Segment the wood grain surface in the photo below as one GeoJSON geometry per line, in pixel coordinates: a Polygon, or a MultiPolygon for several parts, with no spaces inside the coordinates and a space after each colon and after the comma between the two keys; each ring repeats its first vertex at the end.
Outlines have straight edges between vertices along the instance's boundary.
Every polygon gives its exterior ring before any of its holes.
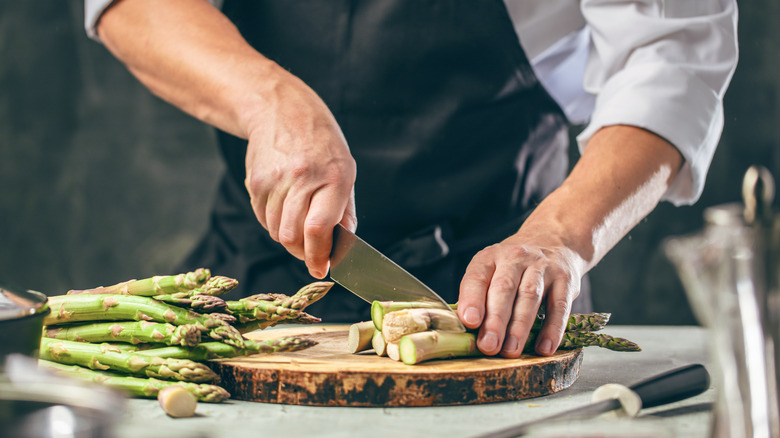
{"type": "Polygon", "coordinates": [[[546,395],[568,388],[578,377],[583,354],[582,349],[561,351],[550,357],[541,357],[525,355],[518,359],[482,357],[430,361],[411,366],[375,355],[372,350],[358,354],[352,354],[347,351],[348,325],[315,325],[253,332],[246,336],[253,339],[265,339],[286,336],[303,336],[317,341],[318,345],[303,351],[217,360],[212,362],[212,368],[219,374],[222,386],[236,399],[269,403],[322,406],[427,406],[473,404],[516,400],[546,395]]]}

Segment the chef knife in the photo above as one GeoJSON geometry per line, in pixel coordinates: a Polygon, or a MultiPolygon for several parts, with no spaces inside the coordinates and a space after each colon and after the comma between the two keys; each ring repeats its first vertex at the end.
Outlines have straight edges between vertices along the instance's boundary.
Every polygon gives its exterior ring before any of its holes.
{"type": "MultiPolygon", "coordinates": [[[[656,375],[633,385],[628,388],[635,393],[641,401],[641,408],[648,408],[678,401],[700,394],[708,389],[710,385],[710,375],[702,364],[691,364],[656,375]]],[[[531,427],[563,420],[571,421],[593,417],[608,412],[622,409],[622,404],[618,398],[611,398],[539,419],[482,435],[477,438],[507,438],[521,436],[528,432],[531,427]]]]}
{"type": "Polygon", "coordinates": [[[451,312],[456,313],[442,298],[426,285],[366,242],[340,224],[334,228],[333,244],[330,259],[330,276],[334,281],[359,297],[370,303],[376,300],[381,301],[391,301],[414,302],[426,307],[446,309],[451,312]]]}

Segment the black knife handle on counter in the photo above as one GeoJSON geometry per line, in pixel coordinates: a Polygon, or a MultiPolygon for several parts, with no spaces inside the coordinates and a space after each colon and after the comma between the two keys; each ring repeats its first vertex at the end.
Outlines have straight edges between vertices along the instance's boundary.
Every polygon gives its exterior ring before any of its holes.
{"type": "MultiPolygon", "coordinates": [[[[634,384],[628,387],[638,395],[642,402],[642,408],[648,408],[671,403],[689,398],[702,393],[710,387],[710,375],[702,364],[692,364],[664,372],[634,384]]],[[[617,399],[611,399],[590,404],[540,419],[481,435],[477,438],[507,438],[520,436],[526,433],[531,427],[562,420],[582,419],[595,416],[603,413],[623,408],[617,399]]]]}
{"type": "Polygon", "coordinates": [[[702,364],[692,364],[660,374],[630,386],[630,388],[639,395],[642,401],[642,408],[648,408],[662,405],[686,399],[702,393],[710,387],[710,375],[702,364]]]}

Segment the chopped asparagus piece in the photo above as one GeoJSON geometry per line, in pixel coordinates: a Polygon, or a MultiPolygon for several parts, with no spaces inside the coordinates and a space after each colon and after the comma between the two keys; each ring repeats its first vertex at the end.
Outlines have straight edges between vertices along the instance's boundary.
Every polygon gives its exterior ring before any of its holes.
{"type": "Polygon", "coordinates": [[[159,391],[157,397],[160,406],[168,415],[174,418],[179,418],[192,417],[195,413],[197,406],[197,398],[183,386],[179,385],[172,385],[164,388],[159,391]]]}
{"type": "Polygon", "coordinates": [[[370,349],[375,329],[373,321],[363,321],[351,325],[349,329],[348,340],[348,351],[351,353],[356,353],[370,349]]]}

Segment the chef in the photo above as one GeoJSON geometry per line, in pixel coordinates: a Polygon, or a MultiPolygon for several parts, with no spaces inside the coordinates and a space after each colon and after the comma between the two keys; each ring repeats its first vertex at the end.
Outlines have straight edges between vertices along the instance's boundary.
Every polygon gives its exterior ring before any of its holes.
{"type": "MultiPolygon", "coordinates": [[[[416,0],[269,0],[209,2],[205,0],[86,0],[87,33],[105,45],[151,92],[216,129],[226,168],[210,218],[210,228],[186,263],[186,268],[204,266],[239,280],[244,294],[291,291],[328,273],[333,227],[340,222],[458,306],[458,315],[467,327],[479,328],[478,347],[484,354],[519,357],[539,307],[545,305],[546,320],[535,346],[537,354],[551,355],[560,342],[569,312],[590,310],[584,274],[661,201],[687,205],[697,200],[723,126],[722,99],[737,62],[735,0],[672,2],[661,0],[430,1],[416,0]],[[582,155],[569,173],[567,163],[568,125],[586,123],[577,139],[582,155]]],[[[335,290],[310,310],[329,322],[367,319],[368,305],[343,290],[335,290]]]]}

